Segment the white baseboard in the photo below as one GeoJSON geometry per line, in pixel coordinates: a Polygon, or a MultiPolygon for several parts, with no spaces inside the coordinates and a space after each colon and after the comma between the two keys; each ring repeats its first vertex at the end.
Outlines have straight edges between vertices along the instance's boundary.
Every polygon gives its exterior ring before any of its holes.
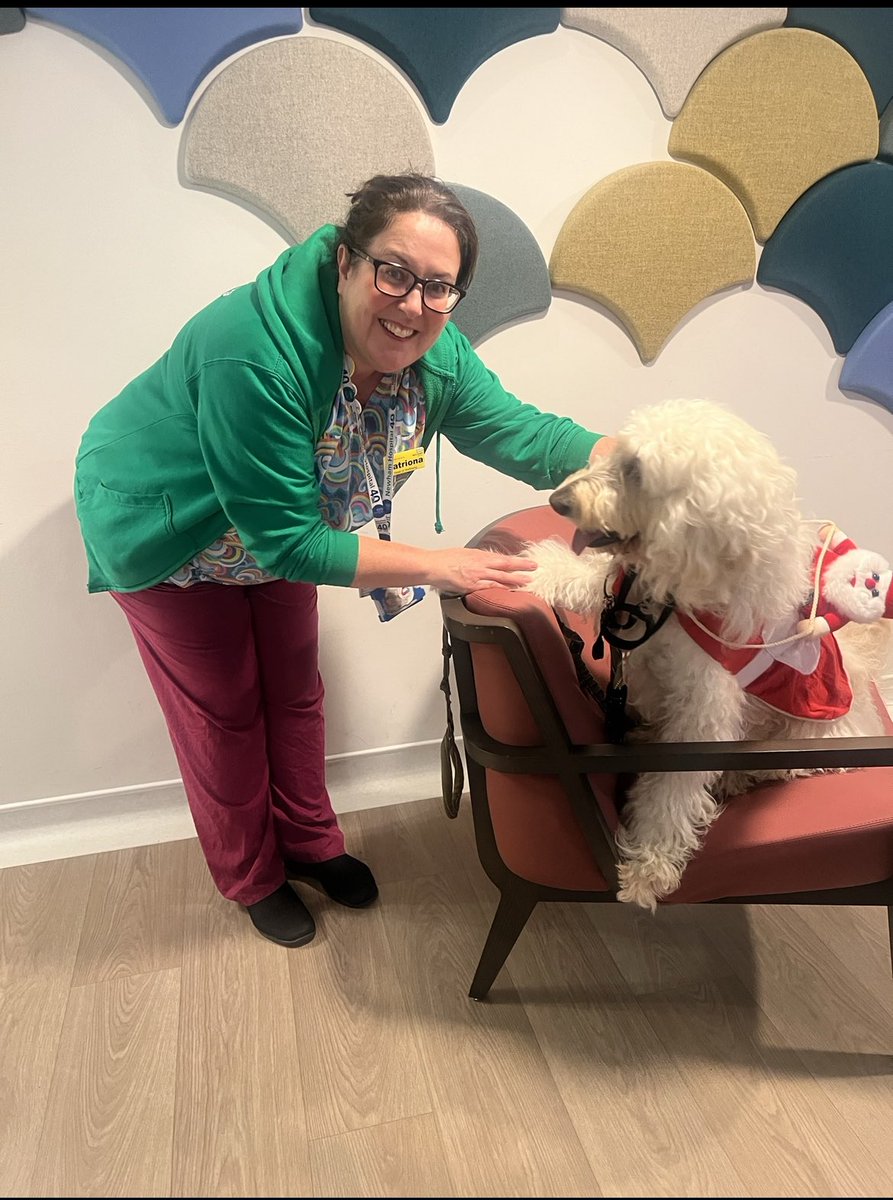
{"type": "MultiPolygon", "coordinates": [[[[37,799],[0,806],[0,868],[196,837],[195,830],[180,779],[86,793],[37,799]]],[[[342,813],[440,796],[440,741],[430,741],[329,757],[327,764],[327,783],[335,812],[342,813]]]]}
{"type": "MultiPolygon", "coordinates": [[[[0,868],[59,859],[195,837],[195,831],[180,779],[86,793],[37,799],[0,806],[0,868]]],[[[440,741],[429,741],[335,756],[327,760],[327,781],[335,812],[343,813],[440,796],[440,741]]],[[[879,678],[879,691],[893,712],[893,673],[879,678]]]]}

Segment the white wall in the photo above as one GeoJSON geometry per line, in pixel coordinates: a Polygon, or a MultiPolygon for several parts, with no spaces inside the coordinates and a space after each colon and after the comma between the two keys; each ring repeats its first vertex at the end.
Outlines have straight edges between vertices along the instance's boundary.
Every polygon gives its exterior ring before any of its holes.
{"type": "MultiPolygon", "coordinates": [[[[251,278],[286,245],[264,221],[230,200],[180,186],[177,165],[181,131],[161,126],[138,91],[112,62],[67,33],[30,21],[23,32],[0,38],[0,235],[3,245],[0,549],[2,696],[0,795],[0,865],[190,835],[173,752],[123,618],[110,598],[86,594],[84,560],[71,498],[73,460],[82,431],[96,408],[163,351],[184,320],[223,290],[251,278]]],[[[708,301],[688,316],[651,367],[641,365],[630,338],[612,318],[585,301],[555,298],[548,315],[496,333],[478,348],[482,357],[520,397],[609,433],[638,405],[672,395],[704,395],[727,404],[768,433],[799,472],[806,515],[832,518],[861,543],[893,558],[893,541],[881,484],[893,478],[893,417],[880,406],[837,389],[841,360],[818,316],[798,300],[754,285],[708,301]]],[[[560,27],[554,34],[525,41],[488,60],[462,89],[446,126],[429,125],[440,176],[492,194],[525,220],[547,257],[572,205],[598,180],[627,164],[665,159],[670,126],[643,74],[618,51],[580,32],[560,27]]],[[[326,680],[333,798],[339,811],[439,793],[438,743],[444,728],[439,605],[432,597],[386,626],[376,621],[371,602],[346,589],[321,589],[323,673],[326,680]]],[[[443,535],[434,534],[434,471],[427,467],[402,491],[395,512],[395,537],[419,544],[459,544],[502,513],[544,501],[546,496],[462,458],[444,444],[442,483],[443,535]]]]}

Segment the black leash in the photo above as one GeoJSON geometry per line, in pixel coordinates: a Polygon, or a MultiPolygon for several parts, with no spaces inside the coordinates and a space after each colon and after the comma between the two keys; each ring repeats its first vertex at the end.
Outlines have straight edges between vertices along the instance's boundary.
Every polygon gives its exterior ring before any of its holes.
{"type": "Polygon", "coordinates": [[[457,817],[464,788],[464,769],[460,752],[456,744],[451,703],[450,678],[450,661],[452,654],[452,648],[448,632],[444,625],[442,644],[443,664],[443,674],[440,689],[445,695],[447,718],[446,729],[440,750],[442,796],[446,815],[451,819],[457,817]]]}
{"type": "MultiPolygon", "coordinates": [[[[602,687],[587,665],[583,657],[584,643],[582,638],[562,621],[557,612],[553,609],[554,616],[571,654],[578,684],[583,693],[598,704],[604,713],[606,736],[611,743],[620,744],[624,739],[626,734],[635,724],[626,711],[627,687],[622,682],[622,652],[611,645],[611,667],[607,689],[602,687]]],[[[592,647],[592,657],[598,660],[604,657],[605,640],[600,633],[592,647]]]]}
{"type": "Polygon", "coordinates": [[[600,621],[600,630],[592,648],[592,657],[598,661],[604,657],[606,642],[611,648],[611,667],[607,689],[602,689],[583,659],[583,639],[563,622],[554,608],[554,615],[571,653],[579,687],[584,693],[599,704],[604,712],[606,735],[611,743],[620,744],[636,723],[627,711],[627,688],[623,681],[623,655],[643,644],[658,631],[670,616],[674,608],[672,603],[663,606],[656,618],[645,606],[629,602],[628,596],[636,578],[634,570],[622,573],[617,593],[607,591],[600,621]],[[637,625],[643,626],[637,633],[637,625]]]}
{"type": "Polygon", "coordinates": [[[622,571],[618,593],[607,592],[600,623],[600,634],[611,646],[623,651],[629,651],[642,645],[660,629],[674,610],[675,604],[671,601],[663,606],[656,618],[644,605],[631,603],[628,599],[629,593],[637,577],[635,570],[622,571]],[[639,634],[634,633],[637,623],[643,627],[639,634]]]}
{"type": "MultiPolygon", "coordinates": [[[[660,629],[674,609],[673,603],[665,605],[657,617],[641,606],[628,602],[629,592],[635,580],[635,573],[631,571],[623,574],[617,594],[607,593],[601,617],[600,631],[592,647],[592,657],[600,661],[605,655],[605,642],[610,646],[611,664],[607,689],[603,689],[583,659],[584,640],[562,621],[555,609],[553,614],[572,656],[577,682],[583,693],[599,704],[604,714],[606,737],[611,743],[620,744],[636,723],[627,711],[627,686],[622,682],[624,654],[641,645],[660,629]],[[643,624],[644,632],[635,634],[637,622],[643,624]]],[[[443,674],[440,686],[446,701],[447,723],[440,750],[442,795],[446,815],[451,818],[457,817],[464,788],[465,776],[461,754],[456,744],[451,702],[450,671],[452,648],[448,632],[444,626],[442,640],[443,674]]]]}

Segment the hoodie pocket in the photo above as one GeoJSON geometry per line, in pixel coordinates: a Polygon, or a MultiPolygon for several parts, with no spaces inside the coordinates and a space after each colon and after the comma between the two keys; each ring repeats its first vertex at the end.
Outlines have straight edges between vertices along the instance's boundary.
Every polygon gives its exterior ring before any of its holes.
{"type": "Polygon", "coordinates": [[[100,481],[87,494],[79,487],[79,514],[86,542],[110,583],[122,587],[134,587],[145,583],[156,575],[170,556],[170,548],[164,549],[174,536],[171,499],[167,493],[131,493],[113,489],[100,481]]]}
{"type": "MultiPolygon", "coordinates": [[[[101,499],[125,509],[138,510],[145,513],[150,522],[163,518],[164,525],[168,533],[173,534],[171,499],[167,493],[130,493],[116,490],[99,481],[98,490],[101,499]]],[[[140,520],[136,514],[132,513],[126,520],[140,520]]]]}

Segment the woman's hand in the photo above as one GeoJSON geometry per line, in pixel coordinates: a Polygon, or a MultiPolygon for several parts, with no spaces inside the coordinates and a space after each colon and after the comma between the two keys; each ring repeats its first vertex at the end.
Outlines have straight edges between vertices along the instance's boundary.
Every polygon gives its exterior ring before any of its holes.
{"type": "Polygon", "coordinates": [[[496,586],[520,588],[530,581],[537,564],[529,558],[494,551],[457,547],[442,549],[427,549],[361,535],[357,570],[351,585],[358,588],[399,587],[423,584],[447,594],[460,595],[485,587],[496,586]]]}
{"type": "Polygon", "coordinates": [[[589,462],[591,463],[600,457],[607,456],[613,453],[617,445],[617,439],[612,436],[602,436],[596,442],[590,455],[589,462]]]}
{"type": "Polygon", "coordinates": [[[485,587],[498,586],[514,589],[522,587],[531,580],[537,564],[531,559],[499,553],[494,551],[463,548],[429,551],[426,566],[427,578],[423,580],[438,591],[452,595],[462,595],[485,587]]]}

